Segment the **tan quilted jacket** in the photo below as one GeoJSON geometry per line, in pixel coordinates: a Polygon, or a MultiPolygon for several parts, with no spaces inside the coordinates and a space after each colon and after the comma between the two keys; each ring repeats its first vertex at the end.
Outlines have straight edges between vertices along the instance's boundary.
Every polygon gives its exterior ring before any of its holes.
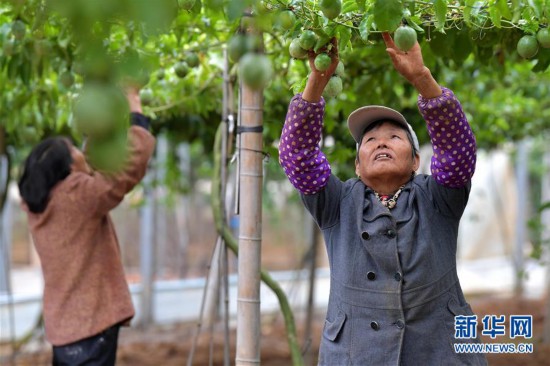
{"type": "Polygon", "coordinates": [[[134,309],[122,265],[117,237],[109,213],[138,182],[144,177],[148,162],[154,150],[155,139],[145,128],[133,126],[129,129],[130,155],[129,163],[124,171],[110,177],[96,172],[92,175],[81,173],[72,173],[52,190],[49,203],[45,211],[39,214],[28,212],[30,229],[40,258],[45,282],[43,302],[46,337],[51,344],[58,346],[74,342],[97,334],[116,323],[129,321],[134,315],[134,309]]]}

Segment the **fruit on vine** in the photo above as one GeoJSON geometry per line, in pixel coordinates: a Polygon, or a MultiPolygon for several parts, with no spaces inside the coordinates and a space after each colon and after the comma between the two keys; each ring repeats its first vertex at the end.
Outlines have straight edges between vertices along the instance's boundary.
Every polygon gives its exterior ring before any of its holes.
{"type": "Polygon", "coordinates": [[[330,56],[325,53],[321,53],[316,56],[316,57],[314,61],[314,65],[317,70],[322,72],[327,70],[330,66],[332,61],[330,56]]]}
{"type": "Polygon", "coordinates": [[[343,89],[342,80],[339,76],[332,76],[326,86],[323,92],[323,96],[326,97],[332,98],[337,96],[341,93],[343,89]]]}
{"type": "Polygon", "coordinates": [[[342,77],[343,75],[344,77],[345,69],[343,62],[340,60],[335,70],[334,75],[342,77]]]}
{"type": "Polygon", "coordinates": [[[331,20],[332,20],[339,16],[341,12],[342,8],[342,4],[341,0],[321,0],[319,4],[319,6],[325,17],[331,20]]]}
{"type": "Polygon", "coordinates": [[[193,68],[198,66],[200,62],[198,55],[194,52],[188,51],[190,52],[186,52],[184,58],[185,61],[189,67],[193,68]]]}
{"type": "Polygon", "coordinates": [[[535,56],[538,52],[538,42],[535,36],[529,35],[524,35],[518,42],[517,47],[517,51],[520,56],[524,58],[531,58],[535,56]]]}
{"type": "Polygon", "coordinates": [[[537,40],[541,47],[546,48],[550,48],[550,30],[547,28],[543,28],[538,31],[536,36],[537,40]]]}
{"type": "Polygon", "coordinates": [[[87,160],[94,169],[110,173],[114,173],[122,169],[128,157],[127,136],[125,131],[120,131],[115,134],[106,138],[98,139],[90,138],[86,151],[87,160]]]}
{"type": "Polygon", "coordinates": [[[157,80],[163,80],[165,77],[165,70],[163,69],[159,69],[156,74],[157,80]]]}
{"type": "Polygon", "coordinates": [[[296,20],[296,16],[295,15],[292,11],[288,10],[284,10],[279,13],[278,18],[278,23],[280,27],[284,30],[289,30],[293,28],[295,24],[296,20]]]}
{"type": "Polygon", "coordinates": [[[229,40],[227,48],[229,59],[233,62],[238,62],[239,60],[247,51],[246,38],[243,34],[236,34],[229,40]]]}
{"type": "Polygon", "coordinates": [[[184,78],[188,74],[189,70],[188,66],[185,62],[181,61],[180,60],[174,67],[174,71],[176,75],[180,78],[184,78]]]}
{"type": "Polygon", "coordinates": [[[239,73],[244,83],[253,90],[260,90],[267,86],[273,75],[273,70],[271,62],[267,56],[260,54],[248,53],[242,57],[239,63],[239,73]]]}
{"type": "Polygon", "coordinates": [[[67,89],[68,89],[73,85],[75,80],[74,76],[72,72],[68,70],[66,70],[59,75],[59,82],[67,89]]]}
{"type": "Polygon", "coordinates": [[[292,57],[296,59],[303,59],[307,58],[307,51],[303,49],[300,45],[299,39],[297,38],[296,38],[291,41],[289,48],[289,52],[291,56],[292,57]]]}
{"type": "Polygon", "coordinates": [[[94,138],[101,138],[109,135],[116,131],[125,130],[128,123],[129,108],[127,100],[122,91],[118,88],[110,85],[97,83],[91,83],[84,86],[74,106],[75,127],[81,133],[94,138]]]}
{"type": "Polygon", "coordinates": [[[313,31],[309,30],[304,30],[298,39],[299,39],[299,45],[305,50],[311,50],[314,46],[317,41],[317,37],[315,33],[313,31]]]}
{"type": "Polygon", "coordinates": [[[410,50],[414,46],[417,41],[417,36],[416,31],[412,28],[408,26],[401,26],[394,32],[394,43],[401,51],[406,52],[410,50]]]}
{"type": "Polygon", "coordinates": [[[139,94],[142,105],[147,106],[151,105],[153,101],[153,97],[154,98],[152,90],[149,88],[143,88],[145,89],[141,89],[139,94]]]}
{"type": "Polygon", "coordinates": [[[13,35],[16,40],[21,40],[25,37],[26,31],[26,27],[25,23],[20,20],[15,20],[12,24],[11,31],[13,35]]]}
{"type": "Polygon", "coordinates": [[[195,1],[197,0],[178,0],[178,3],[179,7],[185,10],[191,10],[195,4],[195,1]]]}

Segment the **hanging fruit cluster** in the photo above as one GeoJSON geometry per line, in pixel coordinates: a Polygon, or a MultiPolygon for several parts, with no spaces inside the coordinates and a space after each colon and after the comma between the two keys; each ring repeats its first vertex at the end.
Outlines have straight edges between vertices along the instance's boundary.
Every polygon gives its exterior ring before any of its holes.
{"type": "Polygon", "coordinates": [[[548,28],[542,28],[534,35],[526,35],[521,38],[518,42],[517,47],[517,51],[520,56],[527,59],[531,58],[537,55],[539,50],[539,46],[543,48],[550,48],[550,32],[548,28]]]}

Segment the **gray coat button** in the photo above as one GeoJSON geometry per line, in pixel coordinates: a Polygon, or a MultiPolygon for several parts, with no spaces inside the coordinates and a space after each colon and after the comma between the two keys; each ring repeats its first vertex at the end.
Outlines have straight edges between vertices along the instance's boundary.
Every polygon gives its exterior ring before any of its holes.
{"type": "Polygon", "coordinates": [[[372,329],[375,330],[379,330],[379,325],[376,321],[372,321],[370,324],[372,329]]]}
{"type": "Polygon", "coordinates": [[[395,230],[391,229],[388,229],[386,233],[386,235],[390,238],[394,238],[396,237],[396,233],[395,230]]]}
{"type": "Polygon", "coordinates": [[[399,282],[400,281],[402,280],[402,276],[400,272],[396,272],[394,275],[394,279],[399,282]]]}
{"type": "Polygon", "coordinates": [[[396,328],[403,329],[405,325],[403,321],[401,320],[399,320],[394,324],[398,327],[396,328]]]}
{"type": "Polygon", "coordinates": [[[364,240],[368,240],[370,239],[370,235],[367,231],[363,231],[361,235],[362,239],[364,240]]]}
{"type": "Polygon", "coordinates": [[[371,271],[367,273],[367,278],[372,281],[373,280],[375,280],[376,276],[377,275],[373,272],[371,271]]]}

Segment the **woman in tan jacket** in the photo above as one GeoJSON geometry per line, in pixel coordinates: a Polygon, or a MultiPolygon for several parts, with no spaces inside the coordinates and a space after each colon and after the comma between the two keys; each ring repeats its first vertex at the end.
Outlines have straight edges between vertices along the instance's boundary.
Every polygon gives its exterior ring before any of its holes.
{"type": "Polygon", "coordinates": [[[128,324],[135,313],[122,265],[117,237],[109,213],[145,175],[148,162],[154,150],[155,140],[148,130],[150,120],[141,114],[141,105],[137,88],[128,88],[126,92],[130,108],[132,125],[128,133],[129,157],[123,169],[116,173],[108,175],[90,169],[82,152],[63,137],[48,138],[37,145],[26,160],[19,187],[28,216],[30,230],[41,262],[45,284],[43,300],[46,338],[53,346],[53,365],[115,365],[119,326],[128,324]]]}

